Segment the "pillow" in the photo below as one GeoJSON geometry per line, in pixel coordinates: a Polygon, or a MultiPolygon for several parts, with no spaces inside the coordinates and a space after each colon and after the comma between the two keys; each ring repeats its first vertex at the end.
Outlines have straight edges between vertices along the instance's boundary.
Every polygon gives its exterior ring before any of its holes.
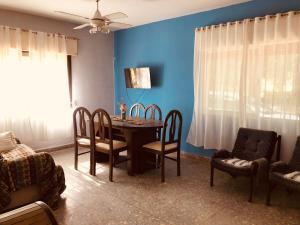
{"type": "Polygon", "coordinates": [[[17,145],[14,135],[12,132],[3,132],[5,133],[0,133],[0,153],[6,151],[8,151],[14,149],[17,145]]]}

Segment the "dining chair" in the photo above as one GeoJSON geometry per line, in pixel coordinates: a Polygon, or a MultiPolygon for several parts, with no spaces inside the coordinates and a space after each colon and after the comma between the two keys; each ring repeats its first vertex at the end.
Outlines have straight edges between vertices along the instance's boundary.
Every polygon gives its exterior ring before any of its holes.
{"type": "Polygon", "coordinates": [[[167,115],[164,121],[162,136],[162,140],[160,142],[159,140],[143,145],[142,151],[145,151],[156,154],[160,156],[161,181],[161,182],[165,182],[165,158],[170,159],[177,162],[177,176],[180,176],[180,151],[181,141],[182,121],[182,117],[181,113],[177,110],[171,110],[167,115]],[[176,159],[172,157],[166,156],[169,154],[175,152],[178,154],[176,159]]]}
{"type": "Polygon", "coordinates": [[[135,104],[131,106],[129,113],[130,116],[132,117],[139,118],[143,118],[145,113],[145,106],[141,103],[135,103],[135,104]],[[142,116],[141,114],[142,112],[142,116]]]}
{"type": "Polygon", "coordinates": [[[112,133],[112,124],[111,119],[108,113],[104,109],[98,108],[100,109],[95,110],[91,116],[90,125],[91,141],[91,145],[90,174],[96,176],[96,161],[95,156],[96,152],[100,152],[109,155],[109,179],[112,183],[113,179],[113,167],[115,163],[115,157],[121,152],[127,150],[127,143],[122,141],[117,140],[113,140],[112,133]]]}
{"type": "MultiPolygon", "coordinates": [[[[145,119],[154,120],[159,119],[157,120],[162,120],[162,113],[160,108],[155,104],[150,104],[152,105],[148,105],[145,109],[144,117],[145,119]],[[158,118],[156,118],[156,115],[158,115],[158,118]]],[[[156,138],[157,136],[157,140],[160,140],[161,134],[161,128],[158,128],[156,132],[157,133],[156,138]]]]}
{"type": "Polygon", "coordinates": [[[162,120],[162,113],[160,108],[155,104],[152,104],[148,105],[145,109],[144,118],[147,119],[154,120],[159,119],[157,120],[162,120]],[[158,114],[158,118],[156,118],[156,115],[158,114]],[[147,115],[150,113],[150,116],[147,115]],[[156,113],[157,111],[157,114],[156,113]]]}
{"type": "MultiPolygon", "coordinates": [[[[154,120],[159,119],[157,120],[162,120],[162,113],[160,108],[155,104],[150,104],[145,108],[145,112],[144,117],[145,119],[154,120]],[[158,118],[156,116],[157,114],[158,118]]],[[[156,131],[156,139],[159,140],[161,139],[161,128],[157,128],[156,131]]],[[[160,160],[160,159],[158,155],[156,155],[156,160],[155,164],[156,168],[159,168],[160,160]]]]}
{"type": "Polygon", "coordinates": [[[89,127],[87,126],[91,118],[91,113],[84,107],[79,107],[74,110],[73,114],[73,118],[74,138],[75,160],[74,165],[75,170],[79,169],[78,168],[78,156],[89,153],[91,149],[90,144],[91,143],[90,138],[89,131],[89,127]],[[89,149],[88,151],[80,152],[79,154],[79,147],[81,147],[89,149]]]}

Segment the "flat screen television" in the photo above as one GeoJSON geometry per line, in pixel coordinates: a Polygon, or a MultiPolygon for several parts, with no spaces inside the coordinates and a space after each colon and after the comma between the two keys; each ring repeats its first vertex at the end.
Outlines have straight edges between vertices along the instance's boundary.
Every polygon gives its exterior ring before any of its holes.
{"type": "Polygon", "coordinates": [[[142,68],[126,68],[125,71],[125,76],[126,88],[134,88],[145,89],[149,89],[151,88],[150,69],[149,67],[144,67],[142,68]]]}

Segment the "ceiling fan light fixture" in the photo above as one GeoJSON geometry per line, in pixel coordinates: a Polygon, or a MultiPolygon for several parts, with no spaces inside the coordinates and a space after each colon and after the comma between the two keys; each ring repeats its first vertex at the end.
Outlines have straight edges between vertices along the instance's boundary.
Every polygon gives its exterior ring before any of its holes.
{"type": "Polygon", "coordinates": [[[73,29],[79,30],[87,27],[91,27],[92,28],[88,30],[90,34],[95,34],[99,32],[106,34],[109,34],[111,30],[110,29],[110,28],[114,29],[116,28],[125,29],[131,27],[131,25],[119,22],[114,21],[114,20],[126,18],[128,17],[127,15],[121,12],[117,12],[113,13],[103,16],[99,10],[99,1],[101,0],[95,0],[97,5],[97,8],[92,18],[85,17],[78,15],[61,11],[55,11],[58,13],[70,16],[81,18],[85,20],[86,21],[85,23],[75,27],[73,29]]]}
{"type": "Polygon", "coordinates": [[[107,27],[101,27],[97,26],[99,27],[94,27],[89,30],[90,35],[91,34],[95,34],[99,32],[106,34],[109,34],[110,33],[110,29],[107,27]]]}

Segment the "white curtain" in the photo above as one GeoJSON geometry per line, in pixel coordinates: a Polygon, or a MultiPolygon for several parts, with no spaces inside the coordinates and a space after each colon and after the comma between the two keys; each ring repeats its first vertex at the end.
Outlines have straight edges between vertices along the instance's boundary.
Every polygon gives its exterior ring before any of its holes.
{"type": "Polygon", "coordinates": [[[239,127],[244,127],[268,130],[273,130],[282,135],[282,151],[281,158],[286,161],[290,160],[295,144],[296,138],[300,133],[300,17],[298,13],[291,12],[286,15],[267,16],[262,19],[257,17],[254,21],[246,20],[223,26],[215,26],[200,29],[196,31],[195,38],[194,61],[194,112],[191,127],[188,135],[187,142],[195,146],[218,149],[225,148],[229,150],[233,147],[239,127]]]}
{"type": "Polygon", "coordinates": [[[71,143],[72,138],[71,121],[71,111],[69,99],[66,45],[66,38],[53,34],[49,34],[41,32],[35,32],[29,31],[28,38],[28,52],[22,52],[21,44],[22,46],[21,30],[17,29],[13,33],[9,27],[0,26],[0,121],[0,132],[11,130],[25,143],[35,148],[53,147],[58,145],[71,143]]]}

